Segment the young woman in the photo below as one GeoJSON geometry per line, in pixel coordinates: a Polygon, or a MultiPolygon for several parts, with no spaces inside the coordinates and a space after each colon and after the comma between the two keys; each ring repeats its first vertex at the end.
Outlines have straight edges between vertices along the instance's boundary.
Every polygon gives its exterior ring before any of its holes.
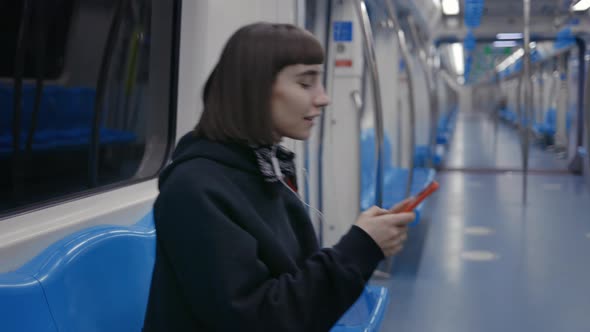
{"type": "Polygon", "coordinates": [[[307,139],[315,120],[329,101],[321,82],[324,53],[320,44],[311,34],[292,25],[259,23],[243,27],[230,38],[203,91],[204,111],[196,129],[180,140],[171,163],[160,175],[160,193],[154,208],[157,238],[156,260],[143,331],[328,331],[358,298],[380,260],[400,251],[406,238],[407,226],[415,217],[412,213],[399,213],[374,207],[363,213],[351,228],[333,248],[320,249],[310,220],[297,194],[293,153],[279,146],[282,138],[307,139]]]}

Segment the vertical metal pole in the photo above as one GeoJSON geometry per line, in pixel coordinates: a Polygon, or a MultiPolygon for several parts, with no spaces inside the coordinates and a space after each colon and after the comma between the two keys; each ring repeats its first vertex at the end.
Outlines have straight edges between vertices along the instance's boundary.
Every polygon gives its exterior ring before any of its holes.
{"type": "MultiPolygon", "coordinates": [[[[504,94],[502,89],[500,75],[497,69],[498,63],[494,63],[494,72],[495,88],[496,94],[500,96],[500,103],[496,104],[499,105],[503,108],[507,108],[508,101],[504,94]]],[[[494,133],[493,146],[494,158],[497,153],[497,145],[498,129],[500,113],[501,110],[497,107],[492,113],[493,119],[493,129],[494,133]]]]}
{"type": "Polygon", "coordinates": [[[432,169],[433,165],[434,153],[436,149],[436,137],[437,133],[438,111],[437,106],[435,81],[436,73],[433,62],[435,55],[424,49],[419,36],[416,25],[412,17],[408,18],[410,28],[410,32],[419,53],[424,52],[424,53],[428,59],[423,58],[420,53],[418,56],[419,63],[425,77],[426,89],[428,91],[430,118],[429,149],[428,161],[426,166],[432,169]]]}
{"type": "Polygon", "coordinates": [[[35,19],[37,24],[35,28],[36,40],[35,50],[36,70],[36,76],[35,101],[33,111],[31,115],[31,124],[29,132],[27,136],[26,145],[26,150],[27,158],[31,158],[33,141],[37,128],[40,109],[41,108],[42,94],[44,86],[45,64],[46,40],[46,32],[44,31],[46,18],[49,14],[45,8],[36,8],[35,13],[35,19]]]}
{"type": "Polygon", "coordinates": [[[544,73],[543,68],[541,65],[539,68],[540,73],[538,74],[537,83],[538,89],[537,89],[539,93],[538,94],[537,102],[538,104],[537,110],[541,113],[544,109],[544,79],[543,77],[544,73]]]}
{"type": "Polygon", "coordinates": [[[574,154],[570,159],[568,167],[574,174],[582,174],[584,164],[586,161],[583,155],[579,152],[579,148],[584,146],[584,144],[590,145],[590,134],[586,134],[588,140],[584,143],[584,130],[590,130],[590,113],[588,109],[590,102],[588,93],[590,92],[590,71],[586,71],[587,62],[585,58],[586,56],[586,44],[578,39],[579,54],[578,52],[578,61],[579,65],[578,72],[581,73],[578,78],[578,98],[577,96],[578,103],[576,113],[577,113],[576,118],[575,149],[574,154]]]}
{"type": "Polygon", "coordinates": [[[527,192],[529,160],[529,133],[531,119],[529,115],[531,107],[531,80],[530,82],[531,67],[530,30],[530,0],[523,0],[524,24],[524,32],[523,36],[524,40],[524,58],[523,56],[524,64],[524,92],[525,97],[524,104],[524,117],[525,121],[523,131],[524,129],[523,140],[524,138],[523,151],[523,205],[527,205],[527,192]]]}
{"type": "MultiPolygon", "coordinates": [[[[581,52],[580,57],[580,67],[579,72],[581,73],[579,77],[580,82],[579,87],[581,93],[579,95],[579,103],[578,108],[580,109],[577,120],[578,121],[577,128],[577,149],[584,146],[584,143],[590,148],[590,71],[586,72],[585,69],[586,63],[584,53],[581,52]],[[586,142],[584,142],[584,132],[586,133],[586,142]]],[[[590,159],[586,158],[577,151],[576,152],[577,158],[582,158],[580,162],[581,170],[579,171],[584,171],[584,164],[590,159]]]]}
{"type": "Polygon", "coordinates": [[[438,81],[439,77],[440,69],[436,63],[438,62],[438,55],[436,55],[434,50],[431,50],[430,59],[430,67],[432,75],[431,98],[431,118],[432,124],[431,129],[430,146],[429,167],[435,167],[434,161],[436,154],[438,131],[438,125],[440,117],[440,105],[438,91],[438,81]]]}
{"type": "MultiPolygon", "coordinates": [[[[524,132],[523,124],[521,120],[525,118],[524,102],[523,95],[523,75],[519,75],[517,79],[517,97],[516,101],[517,103],[517,124],[516,122],[517,127],[520,131],[521,137],[521,149],[524,154],[524,132]]],[[[523,162],[524,160],[524,155],[523,156],[523,162]]]]}
{"type": "Polygon", "coordinates": [[[88,162],[88,187],[93,188],[99,185],[100,144],[100,127],[104,110],[103,109],[108,87],[109,72],[119,38],[119,34],[125,13],[125,10],[129,7],[130,0],[120,0],[115,7],[113,16],[110,25],[106,43],[102,56],[96,87],[96,94],[94,106],[92,127],[91,128],[89,153],[88,162]]]}
{"type": "Polygon", "coordinates": [[[22,10],[16,43],[16,49],[14,61],[14,80],[12,132],[12,155],[11,176],[14,203],[17,203],[23,199],[25,188],[23,188],[23,177],[25,176],[23,168],[23,157],[21,151],[21,143],[23,108],[22,100],[23,96],[23,79],[25,68],[25,55],[29,42],[33,11],[33,5],[32,1],[26,0],[21,2],[22,6],[22,10]]]}
{"type": "MultiPolygon", "coordinates": [[[[320,118],[317,153],[317,167],[318,171],[317,186],[317,194],[318,210],[323,213],[324,209],[324,202],[323,197],[324,193],[323,184],[323,176],[324,172],[323,169],[324,143],[326,127],[326,112],[322,112],[320,118]]],[[[326,45],[329,45],[329,38],[332,19],[332,0],[327,0],[326,9],[327,14],[324,28],[326,36],[325,39],[326,45]]],[[[319,218],[319,231],[318,238],[320,245],[324,245],[324,225],[325,221],[322,214],[319,218]]],[[[323,84],[326,88],[328,84],[328,76],[327,74],[323,76],[323,84]]],[[[326,46],[326,59],[330,59],[330,48],[326,46]]]]}
{"type": "MultiPolygon", "coordinates": [[[[371,24],[367,11],[366,5],[364,0],[355,0],[354,2],[356,11],[360,22],[361,30],[363,34],[365,54],[366,67],[371,75],[372,88],[375,110],[374,109],[377,164],[376,183],[375,189],[376,205],[383,208],[383,200],[382,195],[384,163],[383,156],[384,131],[383,116],[383,111],[381,95],[380,83],[371,24]]],[[[392,266],[392,258],[388,258],[385,262],[384,271],[380,270],[376,270],[376,276],[387,278],[391,276],[389,272],[392,266]]]]}
{"type": "Polygon", "coordinates": [[[383,123],[383,111],[379,75],[374,45],[374,42],[371,25],[364,0],[356,0],[354,4],[360,23],[364,41],[365,57],[372,81],[372,87],[375,109],[375,120],[377,167],[376,182],[376,204],[382,208],[383,203],[382,194],[384,164],[383,157],[384,128],[383,123]]]}
{"type": "Polygon", "coordinates": [[[570,96],[569,83],[568,85],[569,79],[569,69],[568,62],[569,64],[570,53],[568,52],[562,56],[562,73],[563,77],[562,81],[563,97],[563,101],[564,113],[566,118],[565,123],[563,128],[564,132],[564,139],[565,143],[564,156],[566,160],[568,157],[568,149],[570,141],[567,124],[568,122],[568,115],[570,111],[570,96]]]}
{"type": "Polygon", "coordinates": [[[409,100],[410,116],[409,115],[410,123],[410,139],[408,144],[410,148],[409,169],[408,181],[407,183],[405,196],[406,198],[410,196],[414,175],[414,154],[416,137],[415,132],[416,128],[416,124],[414,92],[414,85],[412,76],[408,69],[411,62],[411,55],[407,43],[404,32],[402,29],[397,16],[397,12],[390,0],[385,2],[389,16],[392,22],[393,27],[397,34],[397,39],[402,57],[406,64],[409,100]]]}

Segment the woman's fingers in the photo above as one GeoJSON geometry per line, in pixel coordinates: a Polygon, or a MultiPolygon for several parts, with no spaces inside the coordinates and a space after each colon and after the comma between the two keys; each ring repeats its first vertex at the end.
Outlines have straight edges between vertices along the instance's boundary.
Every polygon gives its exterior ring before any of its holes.
{"type": "Polygon", "coordinates": [[[397,213],[403,211],[403,208],[409,204],[414,200],[414,197],[410,197],[398,203],[388,210],[393,213],[397,213]]]}
{"type": "Polygon", "coordinates": [[[390,213],[382,215],[376,216],[374,218],[380,221],[385,222],[394,227],[405,227],[409,224],[414,221],[415,217],[415,213],[390,213]]]}

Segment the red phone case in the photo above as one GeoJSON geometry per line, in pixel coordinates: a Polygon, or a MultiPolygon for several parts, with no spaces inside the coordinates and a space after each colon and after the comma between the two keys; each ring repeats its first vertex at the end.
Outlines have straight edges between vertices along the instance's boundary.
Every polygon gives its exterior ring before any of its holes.
{"type": "Polygon", "coordinates": [[[407,205],[403,207],[403,211],[401,212],[411,212],[425,199],[437,190],[438,190],[439,186],[438,182],[433,180],[433,181],[418,194],[413,201],[412,201],[407,205]]]}

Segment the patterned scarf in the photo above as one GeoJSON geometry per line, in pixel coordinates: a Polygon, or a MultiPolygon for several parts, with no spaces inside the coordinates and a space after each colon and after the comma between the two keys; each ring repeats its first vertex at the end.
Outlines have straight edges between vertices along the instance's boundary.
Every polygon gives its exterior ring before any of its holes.
{"type": "Polygon", "coordinates": [[[252,146],[253,149],[256,155],[259,168],[266,182],[279,182],[278,174],[275,173],[272,160],[273,155],[275,155],[279,163],[280,170],[284,177],[289,178],[294,178],[296,173],[294,160],[295,154],[282,146],[277,144],[278,145],[264,146],[252,146]]]}

